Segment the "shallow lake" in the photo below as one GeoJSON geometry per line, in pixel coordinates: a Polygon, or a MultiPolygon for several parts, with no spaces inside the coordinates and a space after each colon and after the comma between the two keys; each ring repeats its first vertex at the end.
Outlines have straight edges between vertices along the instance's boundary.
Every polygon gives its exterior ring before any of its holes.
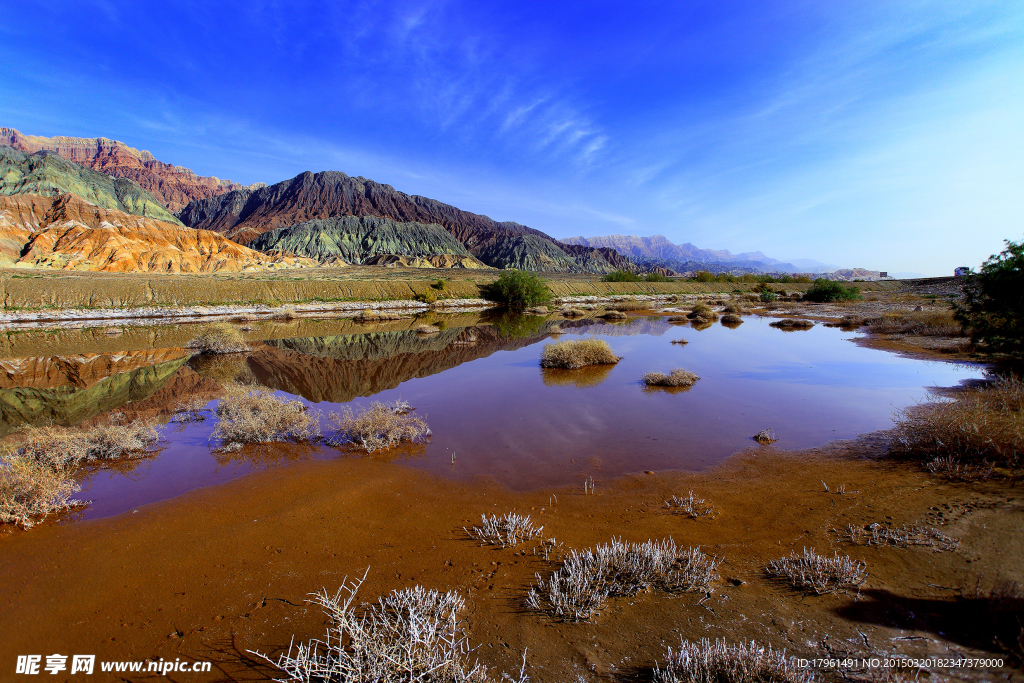
{"type": "Polygon", "coordinates": [[[255,444],[227,454],[208,439],[217,419],[210,412],[204,423],[163,425],[161,450],[151,457],[87,474],[80,497],[94,502],[77,517],[92,518],[116,514],[199,487],[232,479],[256,468],[286,467],[290,460],[318,457],[376,457],[458,479],[484,477],[518,490],[576,485],[645,470],[708,468],[741,449],[757,446],[751,436],[768,427],[776,431],[778,448],[804,449],[890,427],[896,411],[928,398],[931,387],[949,387],[984,374],[980,366],[912,359],[854,344],[857,333],[819,325],[804,331],[786,332],[769,326],[770,319],[750,316],[736,329],[717,324],[701,330],[644,314],[619,323],[503,316],[467,322],[458,316],[437,335],[423,336],[408,328],[350,333],[351,322],[339,321],[339,334],[272,338],[253,344],[249,355],[192,356],[180,347],[29,358],[9,358],[0,362],[6,373],[0,392],[0,418],[8,431],[23,423],[74,423],[99,419],[116,408],[132,415],[168,416],[172,402],[191,396],[213,396],[222,380],[257,382],[323,412],[325,435],[330,433],[326,413],[378,401],[408,400],[433,431],[429,442],[368,456],[319,444],[255,444]],[[554,339],[603,338],[622,359],[618,364],[574,370],[546,370],[538,367],[542,347],[554,339]],[[638,382],[645,373],[677,368],[694,371],[701,379],[687,390],[650,389],[638,382]],[[558,324],[562,334],[549,333],[558,324]]]}

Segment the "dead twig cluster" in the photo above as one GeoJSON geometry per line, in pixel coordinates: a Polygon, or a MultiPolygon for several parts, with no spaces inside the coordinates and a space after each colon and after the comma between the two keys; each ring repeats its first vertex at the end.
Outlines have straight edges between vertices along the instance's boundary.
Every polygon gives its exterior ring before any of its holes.
{"type": "Polygon", "coordinates": [[[470,537],[480,541],[482,545],[499,545],[504,548],[513,547],[522,542],[534,539],[543,533],[543,526],[537,527],[532,524],[529,514],[525,516],[510,512],[502,516],[494,515],[481,515],[481,525],[468,528],[462,527],[470,537]]]}
{"type": "Polygon", "coordinates": [[[773,577],[788,579],[794,587],[812,591],[817,594],[831,593],[840,590],[857,588],[865,582],[867,575],[865,562],[852,560],[849,556],[840,556],[836,554],[832,557],[817,554],[813,548],[809,550],[805,548],[800,555],[794,551],[787,557],[770,561],[766,568],[768,575],[773,577]]]}
{"type": "MultiPolygon", "coordinates": [[[[252,653],[275,666],[287,676],[280,681],[308,683],[315,681],[336,683],[488,683],[494,680],[482,664],[467,660],[471,650],[460,613],[466,608],[463,598],[454,591],[443,593],[418,586],[394,591],[373,603],[360,605],[355,602],[357,593],[366,575],[361,579],[343,585],[333,595],[324,590],[312,595],[312,601],[322,608],[331,621],[324,638],[290,646],[287,652],[274,659],[258,652],[252,653]]],[[[521,672],[517,683],[525,683],[526,676],[521,672]]]]}
{"type": "Polygon", "coordinates": [[[813,683],[817,679],[812,668],[798,667],[792,658],[786,658],[784,650],[774,650],[769,646],[762,646],[754,642],[729,645],[723,640],[717,640],[713,643],[706,639],[696,642],[682,641],[676,649],[669,648],[664,665],[655,667],[653,683],[813,683]]]}
{"type": "Polygon", "coordinates": [[[372,402],[369,408],[361,409],[357,414],[350,408],[345,408],[341,414],[333,412],[329,414],[329,420],[337,431],[331,442],[336,445],[355,444],[370,453],[391,448],[403,442],[420,442],[431,436],[431,432],[425,420],[411,414],[413,408],[406,402],[400,400],[393,403],[372,402]]]}
{"type": "Polygon", "coordinates": [[[686,497],[672,496],[670,499],[665,501],[665,506],[673,511],[684,514],[694,519],[715,514],[715,510],[714,506],[703,499],[695,496],[691,489],[686,497]]]}
{"type": "Polygon", "coordinates": [[[219,420],[210,438],[219,440],[225,449],[237,449],[246,443],[265,443],[279,441],[302,441],[320,438],[319,412],[310,410],[300,401],[281,398],[261,389],[251,387],[245,392],[233,392],[221,399],[216,411],[219,420]]]}
{"type": "Polygon", "coordinates": [[[653,587],[670,592],[707,591],[711,583],[718,578],[716,570],[721,561],[716,557],[707,555],[698,548],[680,548],[672,539],[632,543],[613,538],[611,543],[580,551],[572,550],[562,561],[561,566],[547,577],[538,576],[527,597],[528,606],[568,621],[586,620],[603,607],[611,597],[634,595],[653,587]]]}
{"type": "Polygon", "coordinates": [[[933,548],[937,551],[954,551],[959,548],[960,540],[951,537],[934,528],[915,525],[904,525],[898,528],[891,527],[877,523],[873,523],[864,527],[856,527],[850,523],[844,537],[851,543],[856,545],[889,546],[903,548],[918,546],[933,548]]]}

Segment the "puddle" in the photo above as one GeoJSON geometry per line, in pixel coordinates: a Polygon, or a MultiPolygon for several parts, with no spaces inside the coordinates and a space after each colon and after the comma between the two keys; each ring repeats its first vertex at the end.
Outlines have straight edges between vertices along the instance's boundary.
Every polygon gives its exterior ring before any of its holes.
{"type": "Polygon", "coordinates": [[[611,479],[628,472],[671,469],[702,470],[740,450],[755,445],[750,436],[768,427],[776,432],[779,448],[803,449],[889,427],[895,411],[928,398],[930,387],[944,387],[984,375],[982,367],[912,359],[850,343],[857,334],[818,325],[807,331],[787,332],[769,327],[770,320],[749,316],[735,330],[716,324],[702,330],[666,323],[663,318],[638,316],[620,324],[505,316],[469,326],[452,325],[429,337],[409,329],[266,339],[245,356],[189,357],[180,349],[152,349],[47,358],[14,358],[0,362],[0,420],[7,432],[21,423],[74,423],[91,420],[117,408],[131,415],[167,416],[176,400],[195,395],[214,397],[222,380],[257,382],[327,413],[348,405],[405,399],[427,420],[434,435],[428,444],[399,449],[382,456],[363,456],[325,446],[278,444],[251,446],[230,454],[210,450],[214,418],[197,424],[163,426],[164,446],[158,454],[125,467],[88,473],[80,497],[94,502],[77,516],[91,519],[116,514],[199,487],[224,482],[256,469],[286,467],[289,461],[312,458],[378,457],[462,481],[482,476],[516,491],[611,479]],[[622,359],[617,365],[569,371],[540,369],[539,356],[555,324],[562,328],[561,340],[588,336],[604,339],[622,359]],[[682,367],[702,377],[688,390],[649,389],[638,383],[642,374],[682,367]],[[671,344],[683,336],[689,344],[671,344]]]}

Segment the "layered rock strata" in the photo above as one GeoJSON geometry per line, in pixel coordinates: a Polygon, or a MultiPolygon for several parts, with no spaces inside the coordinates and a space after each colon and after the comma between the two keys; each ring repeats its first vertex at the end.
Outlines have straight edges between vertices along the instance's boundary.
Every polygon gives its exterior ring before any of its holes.
{"type": "MultiPolygon", "coordinates": [[[[68,160],[113,177],[131,180],[154,196],[172,212],[178,212],[192,200],[208,198],[247,186],[227,180],[197,175],[189,169],[159,161],[148,151],[135,149],[123,143],[105,138],[84,138],[60,136],[46,137],[25,135],[12,128],[0,128],[0,144],[7,145],[24,152],[51,151],[68,160]]],[[[249,187],[262,187],[262,182],[249,187]]]]}

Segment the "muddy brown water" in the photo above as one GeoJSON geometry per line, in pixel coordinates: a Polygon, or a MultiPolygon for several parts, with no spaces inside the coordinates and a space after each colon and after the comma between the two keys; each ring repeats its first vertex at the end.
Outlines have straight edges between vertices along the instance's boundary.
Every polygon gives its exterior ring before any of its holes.
{"type": "MultiPolygon", "coordinates": [[[[498,319],[496,326],[453,327],[427,338],[407,330],[365,334],[276,339],[254,345],[249,356],[195,357],[186,363],[183,351],[135,352],[137,368],[122,354],[93,354],[77,366],[68,358],[6,360],[5,421],[41,421],[53,419],[66,424],[116,408],[130,413],[164,391],[163,408],[173,401],[175,383],[184,383],[186,396],[197,378],[257,382],[287,397],[296,397],[324,414],[377,401],[407,400],[432,428],[430,441],[373,456],[455,480],[487,479],[509,489],[525,491],[611,479],[633,471],[703,470],[752,445],[752,435],[771,427],[779,439],[776,448],[805,449],[889,427],[895,411],[929,397],[929,387],[947,387],[983,375],[982,367],[903,358],[850,343],[858,334],[822,327],[788,333],[768,326],[769,319],[749,315],[738,329],[717,325],[702,329],[668,323],[663,317],[634,315],[625,322],[561,321],[562,334],[547,333],[557,323],[542,318],[498,319]],[[539,357],[546,342],[581,338],[604,339],[622,360],[617,364],[572,370],[540,369],[539,357]],[[638,381],[647,371],[667,372],[681,366],[702,378],[690,389],[647,388],[638,381]],[[20,399],[21,412],[8,408],[20,399]]],[[[360,456],[351,450],[309,445],[248,445],[238,452],[221,452],[210,438],[216,419],[195,424],[166,424],[159,453],[143,460],[86,474],[81,498],[93,501],[79,516],[87,519],[117,514],[203,486],[221,483],[255,470],[280,467],[299,459],[360,456]]]]}

